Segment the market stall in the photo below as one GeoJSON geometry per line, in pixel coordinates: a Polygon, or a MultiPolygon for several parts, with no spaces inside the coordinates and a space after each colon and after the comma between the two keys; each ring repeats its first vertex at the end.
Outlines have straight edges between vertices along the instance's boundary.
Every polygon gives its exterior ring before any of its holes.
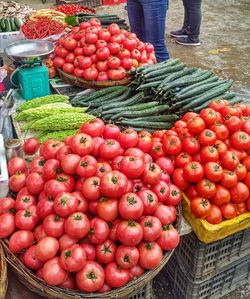
{"type": "Polygon", "coordinates": [[[50,298],[152,298],[152,281],[161,270],[168,278],[173,298],[201,299],[220,298],[249,280],[250,174],[250,108],[231,88],[234,81],[220,78],[211,71],[190,67],[177,58],[156,64],[153,45],[141,42],[129,29],[124,21],[115,15],[96,14],[94,9],[73,5],[61,5],[55,8],[29,12],[19,28],[26,39],[5,47],[6,56],[13,60],[16,67],[11,79],[17,91],[2,100],[0,114],[12,121],[15,135],[22,145],[18,152],[14,145],[10,149],[7,163],[1,158],[1,170],[7,164],[9,178],[7,191],[0,200],[0,236],[7,263],[23,284],[37,294],[50,298]],[[194,232],[180,237],[184,216],[194,232]],[[78,90],[74,95],[67,93],[67,89],[78,90]],[[65,92],[58,92],[61,83],[65,92]]]}

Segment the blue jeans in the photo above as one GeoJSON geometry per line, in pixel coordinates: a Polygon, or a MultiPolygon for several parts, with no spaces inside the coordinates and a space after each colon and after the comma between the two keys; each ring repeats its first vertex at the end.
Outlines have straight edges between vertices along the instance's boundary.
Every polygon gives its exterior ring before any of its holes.
{"type": "Polygon", "coordinates": [[[137,36],[141,41],[146,42],[152,43],[154,45],[156,57],[158,62],[164,61],[169,59],[169,54],[166,47],[165,42],[165,26],[166,16],[168,5],[168,0],[127,0],[127,8],[129,20],[132,30],[137,36]]]}

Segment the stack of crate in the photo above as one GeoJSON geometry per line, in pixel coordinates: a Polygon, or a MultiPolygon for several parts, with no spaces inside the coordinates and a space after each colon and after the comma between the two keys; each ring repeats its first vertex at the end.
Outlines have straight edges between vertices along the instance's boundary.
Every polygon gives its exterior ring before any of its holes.
{"type": "Polygon", "coordinates": [[[180,245],[175,251],[171,259],[164,270],[167,276],[172,292],[174,299],[218,299],[245,284],[250,282],[250,229],[246,229],[224,239],[208,244],[200,242],[194,233],[189,234],[182,237],[180,245]]]}

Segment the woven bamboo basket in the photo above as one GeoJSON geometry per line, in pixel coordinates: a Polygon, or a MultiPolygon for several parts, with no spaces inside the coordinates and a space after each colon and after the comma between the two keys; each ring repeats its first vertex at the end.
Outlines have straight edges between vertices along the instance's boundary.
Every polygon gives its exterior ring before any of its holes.
{"type": "Polygon", "coordinates": [[[71,75],[64,72],[60,69],[58,69],[59,76],[61,77],[64,82],[69,84],[79,86],[85,88],[100,89],[113,86],[124,85],[128,85],[131,81],[131,79],[130,78],[126,78],[122,80],[114,81],[111,80],[107,81],[88,81],[81,78],[76,77],[71,75]]]}
{"type": "Polygon", "coordinates": [[[0,243],[0,299],[4,299],[5,297],[8,285],[7,273],[7,269],[6,262],[3,249],[0,243]]]}
{"type": "MultiPolygon", "coordinates": [[[[35,275],[35,274],[22,264],[22,262],[9,250],[8,245],[6,240],[1,240],[2,245],[5,252],[6,259],[12,270],[17,276],[21,283],[25,285],[27,288],[36,293],[47,298],[56,299],[115,299],[113,298],[122,299],[126,299],[130,296],[133,295],[145,287],[148,283],[152,281],[154,277],[158,274],[167,263],[172,255],[174,250],[166,252],[160,265],[156,268],[147,272],[136,280],[132,281],[125,286],[111,291],[106,293],[101,294],[95,293],[86,293],[75,290],[69,289],[65,289],[48,285],[42,280],[35,275]]],[[[182,207],[178,206],[177,213],[177,220],[176,227],[178,231],[180,231],[181,225],[181,208],[182,207]]]]}

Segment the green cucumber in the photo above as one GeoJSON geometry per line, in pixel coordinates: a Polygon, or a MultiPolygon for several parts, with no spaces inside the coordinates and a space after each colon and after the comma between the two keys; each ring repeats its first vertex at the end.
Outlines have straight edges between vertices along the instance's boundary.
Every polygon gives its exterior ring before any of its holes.
{"type": "Polygon", "coordinates": [[[145,75],[155,70],[162,68],[173,66],[177,64],[179,64],[180,60],[178,59],[169,59],[169,60],[162,62],[152,65],[151,65],[147,67],[141,72],[143,76],[144,75],[145,75]]]}
{"type": "Polygon", "coordinates": [[[6,29],[5,18],[2,18],[0,22],[1,28],[3,32],[6,32],[6,29]]]}
{"type": "Polygon", "coordinates": [[[10,20],[8,19],[3,20],[5,21],[6,28],[6,32],[11,32],[11,27],[10,20]]]}
{"type": "Polygon", "coordinates": [[[111,120],[114,120],[123,117],[131,118],[135,118],[144,116],[157,115],[162,112],[170,110],[168,105],[158,105],[158,106],[142,110],[138,111],[123,111],[112,116],[111,115],[111,120]]]}
{"type": "Polygon", "coordinates": [[[140,85],[136,90],[140,90],[139,91],[150,88],[154,88],[158,87],[161,82],[162,81],[154,81],[156,82],[152,82],[140,85]]]}
{"type": "Polygon", "coordinates": [[[237,96],[234,97],[229,99],[228,101],[229,101],[231,106],[233,106],[235,104],[242,102],[244,102],[243,99],[237,96]]]}
{"type": "Polygon", "coordinates": [[[10,18],[9,21],[10,21],[11,31],[13,31],[13,32],[17,30],[17,28],[14,21],[14,18],[10,18]]]}
{"type": "MultiPolygon", "coordinates": [[[[179,119],[179,116],[175,114],[164,114],[166,115],[161,115],[149,116],[139,117],[133,120],[140,121],[145,121],[162,122],[168,122],[175,121],[179,119]]],[[[124,118],[122,119],[124,120],[128,120],[130,119],[124,118]]]]}
{"type": "Polygon", "coordinates": [[[164,87],[164,91],[173,89],[177,87],[181,87],[196,83],[203,81],[203,80],[208,78],[212,75],[212,71],[207,71],[202,74],[203,73],[198,73],[197,76],[192,76],[188,75],[174,81],[173,81],[164,87]]]}
{"type": "Polygon", "coordinates": [[[211,99],[215,98],[222,95],[232,86],[233,82],[233,80],[229,80],[225,83],[220,85],[219,86],[212,89],[200,96],[195,97],[197,98],[190,99],[189,103],[181,108],[185,111],[187,110],[195,107],[202,104],[207,101],[211,99]]]}
{"type": "Polygon", "coordinates": [[[131,126],[143,128],[156,129],[169,129],[173,126],[173,122],[152,122],[146,121],[128,120],[121,120],[119,123],[119,124],[131,126]]]}
{"type": "Polygon", "coordinates": [[[166,67],[162,67],[164,68],[157,69],[145,75],[144,78],[147,79],[156,77],[160,75],[167,74],[180,71],[184,69],[186,66],[186,64],[177,64],[176,66],[166,67]]]}
{"type": "Polygon", "coordinates": [[[18,18],[15,17],[14,20],[17,30],[18,29],[23,25],[23,23],[22,19],[18,18]]]}
{"type": "Polygon", "coordinates": [[[142,101],[143,99],[143,93],[138,93],[124,101],[120,102],[116,102],[105,105],[103,105],[102,109],[104,110],[113,109],[125,106],[129,106],[134,105],[142,101]]]}
{"type": "Polygon", "coordinates": [[[221,98],[226,100],[230,100],[230,99],[235,97],[238,95],[234,92],[228,92],[230,93],[225,93],[221,98]]]}
{"type": "Polygon", "coordinates": [[[229,80],[219,80],[219,81],[211,83],[204,85],[202,85],[197,88],[193,89],[194,90],[182,95],[182,97],[178,98],[176,98],[176,101],[179,103],[183,103],[187,102],[187,104],[190,100],[190,98],[196,97],[203,93],[221,85],[222,84],[226,83],[229,80]]]}
{"type": "Polygon", "coordinates": [[[125,111],[139,111],[154,107],[158,105],[159,103],[157,101],[153,101],[148,103],[143,103],[130,106],[123,107],[111,109],[103,112],[104,117],[107,114],[114,114],[125,111]]]}

